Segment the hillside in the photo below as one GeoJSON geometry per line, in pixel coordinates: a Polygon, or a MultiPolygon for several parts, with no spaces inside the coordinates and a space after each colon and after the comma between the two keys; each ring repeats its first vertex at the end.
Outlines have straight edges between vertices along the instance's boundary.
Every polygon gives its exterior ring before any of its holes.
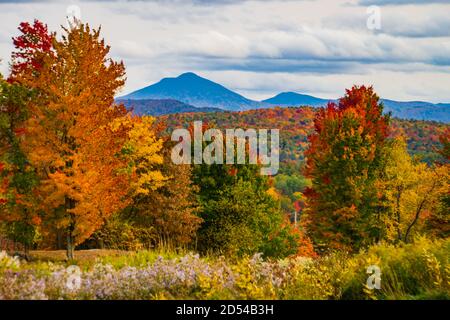
{"type": "MultiPolygon", "coordinates": [[[[167,126],[172,130],[179,127],[186,127],[194,121],[198,120],[202,120],[204,124],[214,124],[218,127],[223,129],[230,128],[250,128],[261,129],[280,128],[280,145],[281,147],[280,158],[281,163],[288,163],[304,159],[303,152],[308,146],[307,136],[312,132],[315,109],[310,107],[290,107],[288,108],[276,108],[246,111],[242,112],[202,113],[179,114],[164,116],[160,118],[163,121],[167,122],[167,126]]],[[[403,132],[408,138],[408,149],[411,154],[419,156],[425,161],[429,162],[440,158],[435,151],[441,147],[439,140],[439,136],[448,125],[436,122],[414,120],[413,121],[393,119],[393,133],[397,133],[403,132]]]]}
{"type": "Polygon", "coordinates": [[[159,100],[155,99],[129,100],[122,100],[120,99],[116,102],[122,103],[126,106],[128,110],[132,110],[134,114],[139,115],[147,115],[158,116],[162,115],[179,113],[198,112],[219,112],[224,110],[213,108],[198,108],[193,106],[176,100],[168,99],[163,99],[159,100]]]}

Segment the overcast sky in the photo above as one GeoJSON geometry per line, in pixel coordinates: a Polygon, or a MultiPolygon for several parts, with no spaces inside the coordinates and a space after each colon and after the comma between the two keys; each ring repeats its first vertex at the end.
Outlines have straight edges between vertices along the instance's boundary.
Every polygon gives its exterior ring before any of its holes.
{"type": "Polygon", "coordinates": [[[77,5],[81,10],[82,20],[94,26],[102,25],[103,36],[112,47],[112,54],[115,59],[123,59],[127,68],[127,83],[121,94],[127,93],[155,82],[164,77],[172,77],[184,72],[191,71],[220,83],[250,98],[264,99],[283,91],[293,91],[329,98],[341,97],[345,89],[355,84],[373,84],[377,92],[384,98],[403,100],[425,100],[435,102],[450,102],[450,0],[319,0],[269,1],[207,0],[101,1],[0,1],[0,57],[3,61],[0,72],[6,75],[12,47],[11,37],[17,35],[17,26],[22,21],[32,21],[35,17],[48,24],[50,29],[60,32],[60,25],[66,25],[67,7],[77,5]],[[381,14],[381,29],[369,29],[366,22],[372,15],[366,11],[372,5],[378,6],[381,14]]]}

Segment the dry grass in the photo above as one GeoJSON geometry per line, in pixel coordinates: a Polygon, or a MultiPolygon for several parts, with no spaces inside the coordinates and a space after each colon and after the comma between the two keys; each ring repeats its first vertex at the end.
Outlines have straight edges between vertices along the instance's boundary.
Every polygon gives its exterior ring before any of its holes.
{"type": "MultiPolygon", "coordinates": [[[[75,260],[82,262],[94,262],[97,258],[106,257],[114,257],[123,256],[131,253],[127,251],[116,250],[98,249],[92,249],[90,250],[75,250],[75,260]]],[[[48,261],[55,262],[59,262],[66,261],[67,259],[65,250],[37,250],[32,252],[31,250],[30,255],[33,260],[48,261]]]]}

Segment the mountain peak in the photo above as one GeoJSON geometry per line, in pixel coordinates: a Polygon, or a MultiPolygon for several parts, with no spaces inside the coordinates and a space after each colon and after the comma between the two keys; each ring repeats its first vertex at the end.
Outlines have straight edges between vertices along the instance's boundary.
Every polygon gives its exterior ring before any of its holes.
{"type": "Polygon", "coordinates": [[[196,74],[192,72],[187,72],[182,74],[177,77],[178,79],[189,78],[202,78],[196,74]]]}
{"type": "Polygon", "coordinates": [[[283,92],[269,99],[262,101],[268,103],[275,105],[286,106],[298,106],[302,105],[321,106],[326,104],[328,100],[324,99],[317,98],[309,95],[301,94],[294,92],[283,92]]]}
{"type": "Polygon", "coordinates": [[[159,82],[131,93],[120,99],[174,99],[193,106],[202,108],[206,107],[211,108],[217,108],[231,110],[237,110],[250,109],[259,107],[261,103],[246,98],[230,90],[219,84],[204,78],[192,72],[187,72],[173,78],[164,78],[159,82]]]}

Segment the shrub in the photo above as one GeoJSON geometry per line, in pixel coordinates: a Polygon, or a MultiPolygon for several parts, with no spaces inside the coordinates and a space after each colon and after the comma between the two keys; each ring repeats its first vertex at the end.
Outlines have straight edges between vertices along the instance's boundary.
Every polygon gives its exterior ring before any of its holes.
{"type": "Polygon", "coordinates": [[[123,250],[139,250],[152,248],[156,241],[157,236],[154,228],[148,227],[142,227],[136,226],[131,223],[122,220],[115,216],[107,222],[102,228],[97,231],[80,247],[89,248],[103,248],[123,250]]]}

